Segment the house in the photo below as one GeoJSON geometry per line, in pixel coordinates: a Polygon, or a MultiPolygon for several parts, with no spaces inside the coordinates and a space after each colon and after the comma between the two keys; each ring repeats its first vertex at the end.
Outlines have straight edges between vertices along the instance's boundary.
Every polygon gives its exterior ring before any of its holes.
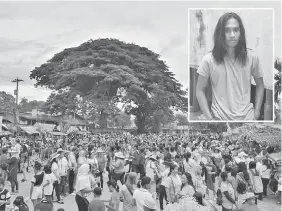
{"type": "Polygon", "coordinates": [[[178,123],[169,123],[171,124],[167,124],[162,127],[161,126],[161,130],[160,133],[163,134],[189,134],[189,126],[187,125],[180,126],[176,124],[178,123]]]}
{"type": "MultiPolygon", "coordinates": [[[[21,129],[27,133],[38,131],[52,132],[55,128],[59,130],[62,130],[61,126],[63,125],[67,125],[75,127],[80,131],[87,131],[89,130],[88,123],[89,122],[79,115],[75,114],[75,117],[70,116],[58,115],[53,115],[47,114],[36,109],[33,109],[32,112],[24,113],[20,113],[19,116],[19,125],[21,129]]],[[[2,113],[3,119],[2,121],[4,125],[5,125],[9,128],[13,128],[15,125],[15,119],[13,114],[9,113],[2,113]]]]}

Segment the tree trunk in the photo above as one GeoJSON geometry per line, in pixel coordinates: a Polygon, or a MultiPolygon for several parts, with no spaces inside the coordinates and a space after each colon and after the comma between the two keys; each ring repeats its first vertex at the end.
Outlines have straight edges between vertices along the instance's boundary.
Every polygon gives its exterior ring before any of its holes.
{"type": "Polygon", "coordinates": [[[145,122],[143,118],[139,115],[136,115],[136,120],[135,122],[138,129],[137,130],[138,134],[141,134],[146,132],[145,127],[145,122]]]}
{"type": "Polygon", "coordinates": [[[107,114],[102,111],[101,112],[99,118],[100,129],[101,128],[107,128],[107,114]]]}

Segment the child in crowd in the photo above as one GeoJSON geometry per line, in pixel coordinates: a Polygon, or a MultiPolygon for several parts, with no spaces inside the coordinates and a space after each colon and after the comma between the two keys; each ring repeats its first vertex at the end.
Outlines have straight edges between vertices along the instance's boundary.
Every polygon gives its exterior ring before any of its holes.
{"type": "Polygon", "coordinates": [[[96,210],[105,211],[106,209],[103,201],[101,200],[100,199],[102,193],[102,189],[100,187],[96,187],[94,190],[94,200],[91,201],[89,205],[89,211],[94,211],[96,210]]]}
{"type": "Polygon", "coordinates": [[[111,211],[119,211],[119,206],[120,202],[119,197],[119,186],[118,186],[116,181],[112,180],[111,180],[107,182],[108,187],[109,187],[110,192],[112,192],[111,199],[110,197],[109,205],[107,205],[108,210],[111,211]]]}
{"type": "Polygon", "coordinates": [[[45,166],[44,167],[44,173],[45,171],[43,186],[43,190],[46,201],[48,201],[52,207],[53,208],[52,194],[53,188],[53,184],[54,180],[52,175],[51,166],[47,165],[45,166]]]}

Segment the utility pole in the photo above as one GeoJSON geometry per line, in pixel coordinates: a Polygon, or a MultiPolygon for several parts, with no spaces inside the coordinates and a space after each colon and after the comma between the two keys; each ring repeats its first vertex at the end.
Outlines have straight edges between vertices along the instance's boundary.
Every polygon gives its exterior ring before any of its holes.
{"type": "Polygon", "coordinates": [[[15,79],[11,82],[16,83],[16,90],[14,91],[14,95],[16,95],[16,119],[15,117],[16,121],[16,132],[18,137],[18,129],[19,117],[18,102],[18,94],[19,86],[19,82],[23,82],[23,80],[21,79],[15,78],[17,79],[15,79]]]}

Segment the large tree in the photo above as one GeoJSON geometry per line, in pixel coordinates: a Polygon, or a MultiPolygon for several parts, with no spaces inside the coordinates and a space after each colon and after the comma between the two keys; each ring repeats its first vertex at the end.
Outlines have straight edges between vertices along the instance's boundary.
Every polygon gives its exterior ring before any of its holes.
{"type": "Polygon", "coordinates": [[[183,114],[175,114],[175,118],[177,121],[179,126],[189,125],[189,124],[188,120],[187,115],[183,114]]]}
{"type": "Polygon", "coordinates": [[[130,127],[132,124],[131,120],[131,116],[126,114],[127,113],[121,112],[119,114],[115,116],[114,120],[115,122],[115,126],[117,126],[119,128],[123,129],[127,127],[130,127]]]}
{"type": "MultiPolygon", "coordinates": [[[[88,98],[94,104],[100,101],[103,102],[103,107],[120,102],[123,106],[126,113],[136,116],[136,125],[140,133],[144,132],[151,127],[153,114],[160,109],[166,112],[179,109],[183,111],[187,111],[188,101],[186,97],[186,91],[182,90],[182,85],[174,78],[174,74],[170,72],[167,66],[163,61],[159,59],[160,56],[146,48],[133,44],[125,43],[115,39],[99,39],[97,40],[90,40],[76,47],[66,49],[61,52],[56,54],[49,61],[34,69],[31,73],[30,78],[37,81],[36,86],[45,86],[55,91],[53,95],[60,93],[67,95],[83,98],[88,98]]],[[[108,116],[102,109],[100,115],[102,119],[108,116]]]]}
{"type": "Polygon", "coordinates": [[[16,105],[15,99],[14,96],[3,91],[1,91],[0,94],[0,112],[7,113],[13,113],[15,111],[16,105]]]}
{"type": "Polygon", "coordinates": [[[44,105],[45,102],[43,101],[38,101],[34,100],[29,102],[27,98],[22,98],[19,104],[19,111],[22,112],[30,112],[34,109],[41,109],[44,105]]]}

